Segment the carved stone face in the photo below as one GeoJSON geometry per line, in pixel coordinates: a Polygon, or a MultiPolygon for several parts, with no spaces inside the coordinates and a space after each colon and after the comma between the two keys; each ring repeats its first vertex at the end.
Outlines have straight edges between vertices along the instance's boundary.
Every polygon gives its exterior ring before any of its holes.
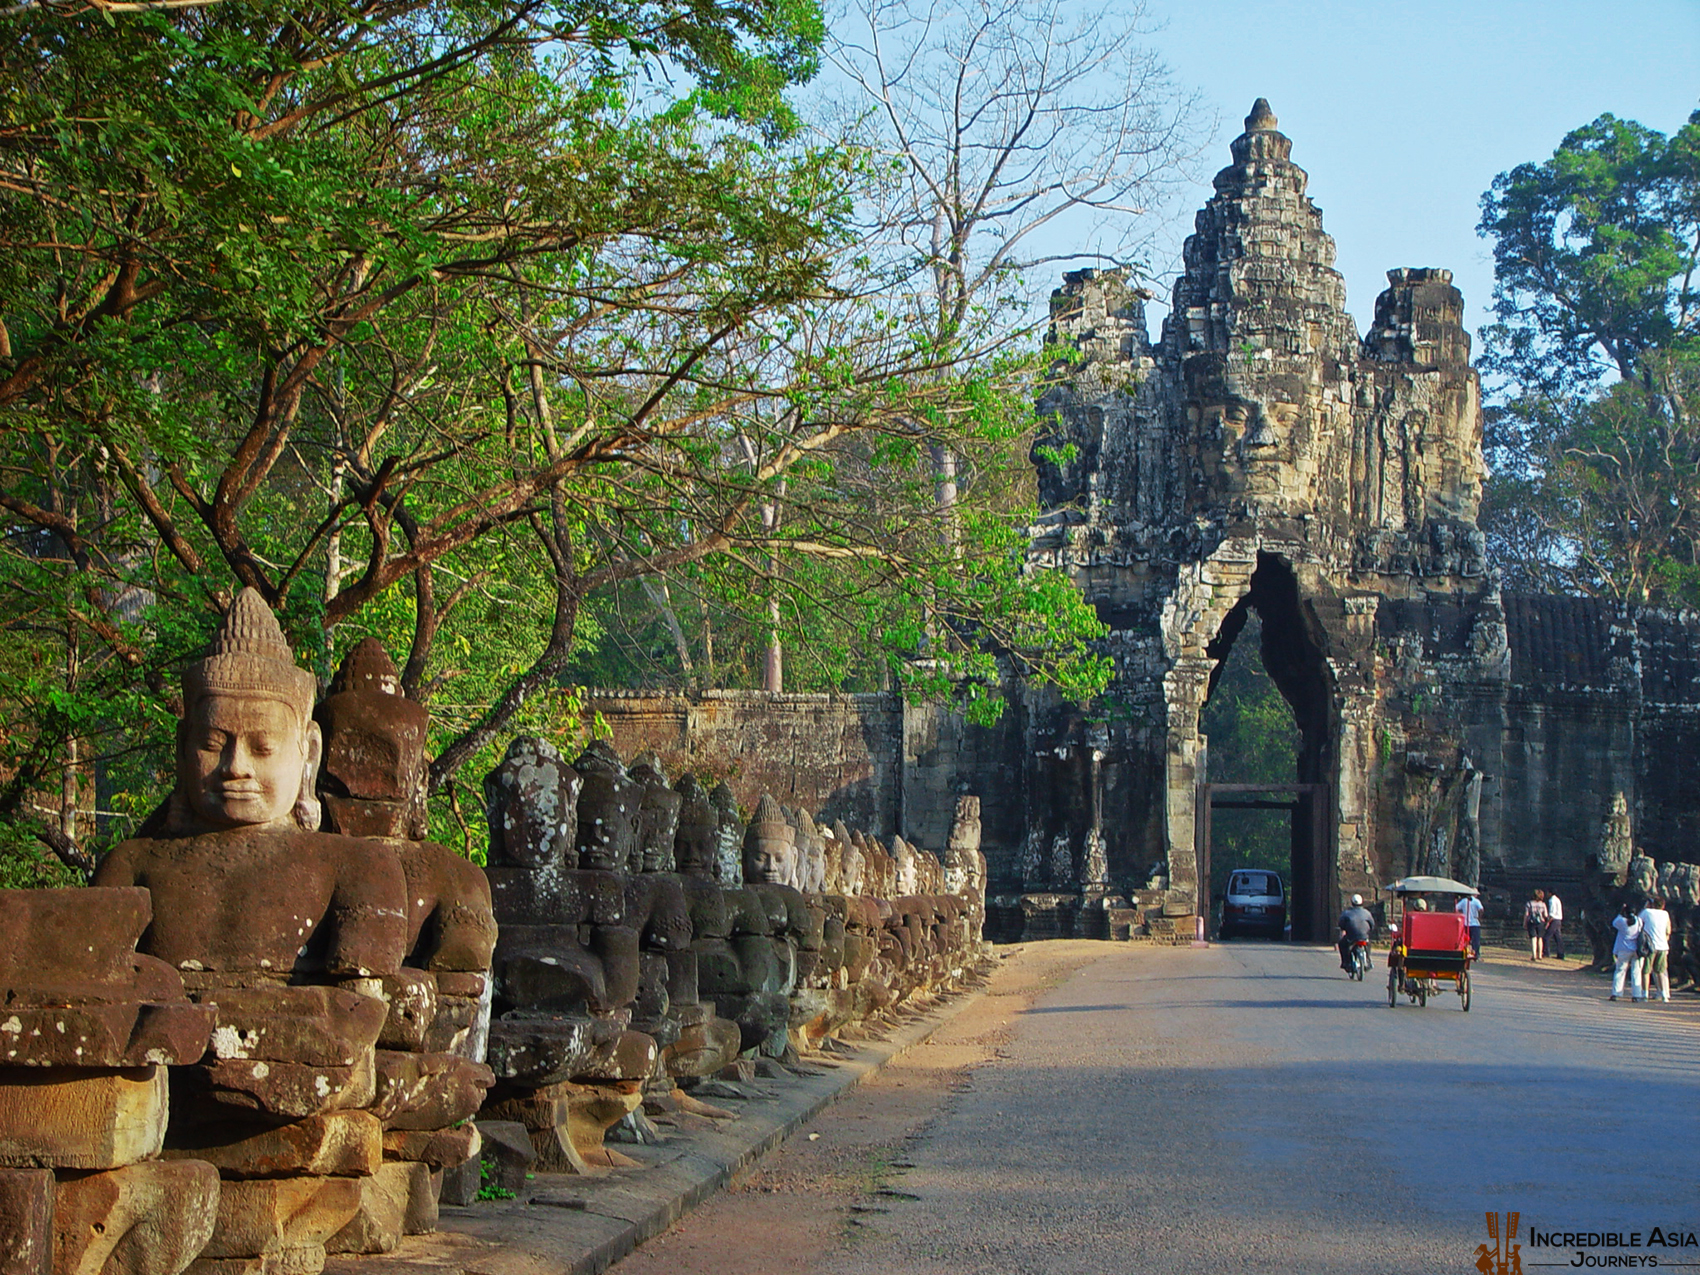
{"type": "Polygon", "coordinates": [[[223,829],[245,826],[295,827],[294,810],[319,761],[321,737],[317,723],[303,722],[290,706],[270,698],[209,693],[194,701],[182,728],[178,753],[178,780],[180,791],[195,819],[209,828],[223,829]]]}
{"type": "Polygon", "coordinates": [[[796,865],[796,848],[794,842],[779,835],[750,837],[746,844],[744,859],[744,873],[746,882],[788,885],[793,882],[796,865]]]}

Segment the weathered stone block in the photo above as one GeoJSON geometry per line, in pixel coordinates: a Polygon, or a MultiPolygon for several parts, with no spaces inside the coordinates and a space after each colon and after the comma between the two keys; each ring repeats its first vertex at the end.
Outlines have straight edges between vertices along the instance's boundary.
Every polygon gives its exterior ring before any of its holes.
{"type": "Polygon", "coordinates": [[[494,1185],[517,1196],[524,1190],[526,1177],[537,1160],[537,1153],[525,1124],[506,1120],[479,1120],[478,1125],[481,1137],[481,1164],[489,1167],[494,1185]]]}
{"type": "Polygon", "coordinates": [[[427,1033],[437,1013],[438,997],[436,978],[426,970],[404,969],[384,978],[382,982],[385,994],[389,999],[388,1014],[377,1042],[384,1049],[418,1050],[423,1048],[427,1033]]]}
{"type": "Polygon", "coordinates": [[[202,1256],[213,1258],[250,1258],[318,1248],[322,1258],[323,1244],[353,1218],[361,1202],[361,1179],[340,1177],[295,1177],[291,1178],[224,1182],[220,1193],[217,1226],[202,1256]]]}
{"type": "Polygon", "coordinates": [[[394,1161],[383,1164],[377,1173],[360,1181],[359,1207],[349,1221],[326,1241],[326,1251],[332,1253],[376,1254],[393,1251],[407,1231],[410,1218],[417,1210],[422,1215],[424,1207],[417,1197],[430,1195],[431,1230],[435,1227],[436,1203],[430,1167],[421,1163],[394,1161]]]}
{"type": "Polygon", "coordinates": [[[494,1078],[489,1067],[455,1055],[378,1051],[376,1094],[369,1108],[382,1120],[386,1129],[435,1130],[449,1127],[477,1112],[494,1078]]]}
{"type": "Polygon", "coordinates": [[[482,1186],[482,1158],[475,1158],[460,1165],[443,1169],[442,1185],[439,1190],[439,1201],[441,1205],[469,1206],[476,1202],[482,1186]]]}
{"type": "Polygon", "coordinates": [[[91,1072],[77,1069],[37,1068],[0,1069],[0,1166],[112,1169],[156,1156],[163,1145],[167,1110],[167,1076],[163,1065],[142,1068],[91,1072]]]}
{"type": "Polygon", "coordinates": [[[177,1275],[201,1252],[213,1234],[221,1188],[217,1170],[202,1161],[154,1162],[101,1172],[62,1174],[56,1192],[54,1228],[54,1270],[57,1275],[177,1275]]]}
{"type": "Polygon", "coordinates": [[[184,1275],[320,1275],[326,1263],[326,1249],[321,1245],[306,1245],[258,1256],[229,1258],[200,1258],[190,1264],[184,1275]]]}
{"type": "Polygon", "coordinates": [[[148,890],[132,887],[93,891],[83,888],[0,890],[0,931],[8,935],[4,951],[0,953],[0,1003],[13,1004],[19,991],[28,995],[23,1004],[79,1004],[94,1001],[135,999],[124,994],[134,986],[133,949],[154,915],[148,890]]]}
{"type": "Polygon", "coordinates": [[[52,1172],[45,1169],[0,1169],[0,1275],[51,1275],[53,1267],[53,1233],[55,1194],[55,1180],[52,1172]]]}
{"type": "Polygon", "coordinates": [[[379,998],[329,986],[281,986],[255,989],[222,989],[208,997],[218,1004],[219,1025],[212,1035],[212,1055],[218,1061],[255,1060],[341,1067],[357,1066],[377,1041],[389,1009],[379,998]]]}
{"type": "Polygon", "coordinates": [[[423,1163],[435,1169],[457,1166],[479,1155],[480,1137],[476,1124],[466,1123],[453,1128],[433,1130],[393,1130],[383,1134],[383,1150],[385,1159],[423,1163]]]}
{"type": "Polygon", "coordinates": [[[551,1087],[554,1095],[566,1099],[567,1117],[566,1122],[545,1128],[528,1130],[537,1158],[538,1171],[583,1174],[598,1172],[613,1163],[613,1156],[604,1146],[605,1133],[626,1114],[642,1105],[641,1085],[634,1082],[588,1085],[565,1084],[551,1087]]]}
{"type": "Polygon", "coordinates": [[[223,1105],[266,1114],[286,1120],[298,1120],[324,1112],[360,1108],[371,1104],[375,1091],[375,1063],[371,1053],[355,1067],[240,1059],[178,1070],[183,1095],[204,1098],[223,1105]]]}
{"type": "Polygon", "coordinates": [[[204,1053],[216,1019],[215,1010],[188,1002],[144,1003],[132,999],[108,1003],[28,1008],[14,1005],[0,1016],[0,1066],[136,1068],[156,1063],[177,1064],[196,1062],[204,1053]]]}
{"type": "Polygon", "coordinates": [[[382,1127],[378,1118],[366,1111],[328,1112],[280,1126],[262,1129],[233,1139],[230,1124],[216,1122],[168,1131],[165,1159],[200,1159],[211,1163],[227,1178],[263,1178],[285,1176],[366,1176],[376,1171],[383,1159],[382,1127]]]}

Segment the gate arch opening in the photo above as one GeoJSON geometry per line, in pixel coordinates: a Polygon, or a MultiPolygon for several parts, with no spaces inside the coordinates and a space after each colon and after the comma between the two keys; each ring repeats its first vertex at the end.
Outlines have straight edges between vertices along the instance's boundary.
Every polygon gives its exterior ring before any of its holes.
{"type": "Polygon", "coordinates": [[[1320,943],[1332,938],[1332,831],[1335,811],[1329,776],[1334,762],[1336,731],[1332,680],[1316,630],[1303,604],[1297,578],[1289,564],[1277,555],[1260,552],[1248,592],[1225,618],[1206,651],[1213,662],[1205,703],[1215,694],[1230,653],[1254,610],[1259,618],[1261,663],[1291,712],[1298,737],[1289,783],[1249,789],[1240,784],[1226,785],[1213,797],[1208,775],[1199,787],[1199,817],[1202,826],[1200,880],[1210,882],[1210,804],[1286,809],[1290,814],[1290,850],[1288,859],[1289,923],[1293,939],[1320,943]]]}

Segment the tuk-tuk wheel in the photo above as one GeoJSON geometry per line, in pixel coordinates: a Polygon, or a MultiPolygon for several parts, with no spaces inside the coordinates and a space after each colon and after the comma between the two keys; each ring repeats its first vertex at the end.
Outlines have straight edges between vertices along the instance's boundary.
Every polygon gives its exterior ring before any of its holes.
{"type": "Polygon", "coordinates": [[[1427,993],[1426,985],[1419,983],[1417,993],[1418,1006],[1426,1009],[1427,993]]]}
{"type": "Polygon", "coordinates": [[[1397,971],[1390,971],[1388,978],[1388,1004],[1390,1008],[1396,1006],[1399,989],[1399,980],[1397,971]]]}
{"type": "Polygon", "coordinates": [[[1458,989],[1461,1000],[1461,1007],[1464,1012],[1469,1012],[1471,1004],[1471,990],[1468,972],[1460,972],[1458,983],[1458,989]]]}

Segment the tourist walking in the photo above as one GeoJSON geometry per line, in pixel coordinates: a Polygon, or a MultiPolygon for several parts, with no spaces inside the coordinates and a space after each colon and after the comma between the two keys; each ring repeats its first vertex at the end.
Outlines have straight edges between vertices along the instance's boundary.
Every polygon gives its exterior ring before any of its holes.
{"type": "Polygon", "coordinates": [[[1560,898],[1554,893],[1549,892],[1545,900],[1548,917],[1548,924],[1545,936],[1545,955],[1562,961],[1566,958],[1562,935],[1563,907],[1560,898]]]}
{"type": "Polygon", "coordinates": [[[1642,928],[1641,945],[1645,953],[1643,965],[1643,986],[1647,997],[1651,998],[1655,979],[1658,985],[1661,1002],[1669,1003],[1669,986],[1668,963],[1672,922],[1663,896],[1654,895],[1636,917],[1642,928]]]}
{"type": "Polygon", "coordinates": [[[1480,959],[1481,951],[1481,927],[1482,905],[1478,896],[1463,896],[1455,906],[1455,911],[1465,918],[1474,959],[1480,959]]]}
{"type": "Polygon", "coordinates": [[[1613,949],[1614,968],[1611,1000],[1616,1001],[1622,996],[1627,972],[1631,999],[1638,1003],[1645,998],[1638,955],[1638,943],[1643,927],[1632,904],[1624,903],[1612,924],[1616,933],[1613,949]]]}
{"type": "Polygon", "coordinates": [[[1548,917],[1544,891],[1536,888],[1532,898],[1525,904],[1525,927],[1530,946],[1530,961],[1538,961],[1543,956],[1544,940],[1548,924],[1548,917]]]}

